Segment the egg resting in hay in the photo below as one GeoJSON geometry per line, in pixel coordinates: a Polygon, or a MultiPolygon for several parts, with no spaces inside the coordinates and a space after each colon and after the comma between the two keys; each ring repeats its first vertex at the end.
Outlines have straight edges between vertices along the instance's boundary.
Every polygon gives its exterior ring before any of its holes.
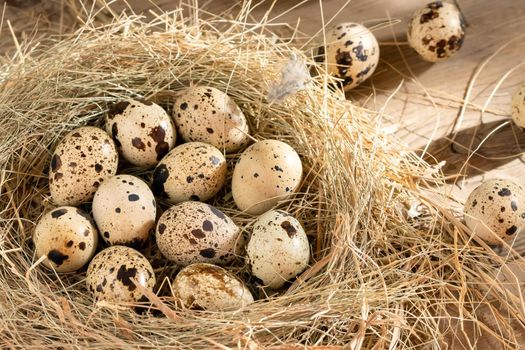
{"type": "Polygon", "coordinates": [[[512,110],[512,118],[515,124],[521,128],[525,128],[525,83],[515,92],[512,98],[511,104],[512,110]]]}
{"type": "Polygon", "coordinates": [[[504,179],[496,179],[484,182],[473,190],[465,203],[464,212],[466,225],[471,229],[474,234],[482,239],[489,244],[500,244],[501,240],[505,241],[513,238],[522,231],[525,226],[525,189],[519,185],[511,181],[504,179]]]}
{"type": "Polygon", "coordinates": [[[456,54],[462,46],[465,35],[465,24],[462,16],[457,7],[453,4],[440,1],[435,1],[414,13],[409,23],[407,35],[409,44],[424,60],[431,62],[436,62],[448,59],[456,54]]]}
{"type": "Polygon", "coordinates": [[[59,272],[69,272],[77,270],[81,268],[90,261],[94,254],[98,243],[98,232],[91,219],[88,214],[77,208],[68,206],[64,206],[55,209],[43,215],[36,225],[33,237],[35,248],[35,253],[37,259],[45,255],[48,257],[42,262],[45,266],[50,267],[59,272]]]}
{"type": "Polygon", "coordinates": [[[342,85],[345,90],[349,90],[360,84],[371,76],[377,67],[379,59],[379,53],[380,51],[378,43],[372,32],[362,25],[355,23],[346,22],[338,25],[330,30],[326,35],[326,45],[319,48],[316,57],[316,62],[326,62],[327,70],[329,74],[342,80],[342,85]]]}

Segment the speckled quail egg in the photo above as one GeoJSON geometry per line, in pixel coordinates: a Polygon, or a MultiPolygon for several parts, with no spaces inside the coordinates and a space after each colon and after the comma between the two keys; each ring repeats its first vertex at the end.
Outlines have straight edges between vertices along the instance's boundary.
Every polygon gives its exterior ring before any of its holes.
{"type": "Polygon", "coordinates": [[[181,300],[184,306],[189,308],[212,311],[223,311],[236,310],[249,304],[254,301],[252,294],[244,284],[232,274],[221,267],[205,263],[197,263],[186,267],[179,272],[173,283],[173,290],[176,297],[181,300]]]}
{"type": "Polygon", "coordinates": [[[93,216],[104,240],[111,245],[128,245],[134,247],[139,247],[147,240],[150,230],[155,226],[156,210],[156,203],[153,194],[146,183],[137,177],[129,175],[118,175],[105,181],[99,188],[95,194],[93,201],[93,216]]]}
{"type": "Polygon", "coordinates": [[[138,289],[133,280],[148,290],[153,291],[156,280],[154,272],[152,267],[148,260],[139,252],[129,247],[121,246],[111,246],[98,253],[89,264],[86,276],[86,281],[88,289],[92,294],[95,299],[110,302],[120,302],[124,303],[145,302],[149,299],[138,289]]]}
{"type": "Polygon", "coordinates": [[[372,32],[362,25],[348,22],[339,24],[330,30],[326,35],[326,45],[319,48],[316,58],[317,62],[326,62],[328,73],[343,80],[342,85],[345,90],[349,90],[360,84],[371,76],[377,67],[379,59],[379,46],[375,37],[372,32]]]}
{"type": "Polygon", "coordinates": [[[257,142],[246,149],[241,155],[234,169],[232,181],[232,195],[238,208],[250,214],[256,215],[261,214],[275,206],[280,201],[289,198],[299,187],[302,177],[302,163],[296,151],[286,143],[275,140],[266,140],[257,142]]]}
{"type": "Polygon", "coordinates": [[[173,204],[189,200],[206,201],[215,196],[225,183],[227,168],[226,160],[222,153],[218,149],[211,145],[199,142],[189,142],[176,147],[158,164],[154,172],[153,177],[152,190],[155,195],[165,199],[169,202],[173,204]]]}
{"type": "Polygon", "coordinates": [[[162,107],[152,102],[144,101],[130,100],[117,103],[111,108],[106,117],[106,129],[108,133],[112,135],[113,139],[124,159],[137,166],[149,166],[157,164],[170,150],[174,146],[176,139],[176,131],[171,118],[162,107]]]}
{"type": "Polygon", "coordinates": [[[201,202],[187,201],[174,206],[165,211],[159,219],[156,228],[156,241],[159,249],[166,258],[180,265],[184,266],[198,262],[204,262],[216,264],[227,264],[243,249],[244,242],[241,231],[231,219],[215,207],[201,202]]]}
{"type": "Polygon", "coordinates": [[[512,118],[516,125],[522,128],[525,128],[525,83],[515,92],[512,98],[512,118]]]}
{"type": "Polygon", "coordinates": [[[407,35],[409,44],[424,60],[431,62],[443,61],[455,55],[462,46],[465,34],[465,24],[462,16],[459,10],[454,4],[440,1],[435,1],[414,13],[409,23],[407,35]]]}
{"type": "Polygon", "coordinates": [[[69,272],[77,270],[81,268],[90,261],[94,254],[98,243],[98,234],[97,230],[88,214],[74,207],[66,206],[61,206],[43,215],[36,225],[33,238],[36,252],[36,259],[46,255],[47,259],[43,260],[43,264],[54,269],[58,272],[69,272]]]}
{"type": "Polygon", "coordinates": [[[76,129],[66,135],[56,148],[51,160],[49,176],[49,184],[51,195],[55,204],[62,205],[77,205],[91,200],[99,185],[108,178],[116,174],[118,165],[118,155],[115,145],[109,136],[99,128],[87,126],[76,129]]]}
{"type": "Polygon", "coordinates": [[[198,86],[189,88],[179,97],[176,100],[173,109],[173,117],[178,130],[183,140],[187,142],[194,141],[199,141],[208,143],[227,153],[236,151],[248,142],[249,127],[246,119],[243,113],[233,99],[223,92],[213,87],[198,86]]]}
{"type": "Polygon", "coordinates": [[[261,280],[264,285],[274,289],[282,287],[287,281],[301,273],[308,265],[310,254],[310,249],[308,240],[304,230],[298,220],[282,210],[273,210],[267,212],[258,218],[254,224],[252,234],[246,248],[247,261],[253,275],[261,280]]]}
{"type": "Polygon", "coordinates": [[[511,181],[503,179],[497,179],[484,182],[472,191],[465,204],[464,211],[466,226],[471,229],[473,233],[489,244],[497,244],[501,243],[500,239],[505,240],[511,239],[525,227],[525,189],[519,185],[511,181]]]}

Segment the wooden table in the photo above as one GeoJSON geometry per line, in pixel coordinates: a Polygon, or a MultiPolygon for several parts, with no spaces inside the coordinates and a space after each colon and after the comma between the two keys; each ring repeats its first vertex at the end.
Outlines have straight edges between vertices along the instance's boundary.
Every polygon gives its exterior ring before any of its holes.
{"type": "MultiPolygon", "coordinates": [[[[289,23],[308,35],[314,35],[322,29],[321,6],[325,23],[334,17],[332,23],[346,21],[361,22],[372,25],[388,19],[400,19],[399,23],[374,31],[381,44],[381,62],[372,79],[349,94],[348,98],[374,109],[384,108],[385,125],[394,125],[400,138],[414,149],[431,153],[440,161],[446,160],[445,173],[460,175],[448,189],[459,198],[465,198],[471,189],[483,179],[499,176],[508,177],[525,184],[521,152],[525,147],[525,133],[509,123],[510,96],[525,79],[525,0],[460,0],[460,5],[469,25],[464,46],[456,57],[446,62],[435,64],[424,62],[406,44],[406,24],[413,11],[425,5],[427,0],[354,0],[350,2],[340,0],[310,1],[303,3],[296,0],[277,0],[269,18],[278,17],[275,22],[289,23]],[[372,86],[377,91],[376,97],[370,99],[372,86]],[[397,90],[389,104],[384,101],[397,90]],[[471,149],[478,149],[477,154],[472,154],[471,149]],[[462,106],[467,107],[462,114],[462,106]],[[468,104],[462,102],[466,97],[468,104]],[[392,45],[397,41],[400,45],[392,45]]],[[[46,19],[53,21],[61,20],[57,7],[44,2],[32,7],[33,0],[11,0],[28,6],[24,8],[8,8],[5,18],[26,23],[28,13],[41,15],[40,26],[46,26],[46,19]]],[[[146,0],[127,0],[135,12],[147,14],[148,10],[156,7],[168,10],[176,7],[179,1],[165,0],[150,1],[146,0]]],[[[208,11],[219,13],[241,2],[232,0],[199,2],[208,11]]],[[[477,349],[498,349],[487,336],[476,345],[477,349]]],[[[254,18],[260,17],[268,10],[270,3],[264,3],[253,11],[254,18]]],[[[122,1],[113,5],[117,12],[126,7],[122,1]]],[[[456,341],[449,345],[449,349],[463,349],[456,341]]],[[[525,238],[518,243],[525,252],[525,238]]],[[[525,332],[522,340],[525,345],[525,332]]]]}

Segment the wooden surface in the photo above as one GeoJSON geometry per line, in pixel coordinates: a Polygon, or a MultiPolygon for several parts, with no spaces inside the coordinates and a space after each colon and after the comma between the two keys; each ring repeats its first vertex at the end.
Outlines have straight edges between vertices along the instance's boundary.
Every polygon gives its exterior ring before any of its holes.
{"type": "MultiPolygon", "coordinates": [[[[274,21],[296,25],[303,32],[312,36],[320,32],[323,21],[327,22],[337,14],[332,23],[344,21],[362,22],[370,26],[388,18],[399,19],[400,23],[373,31],[381,43],[381,62],[372,79],[351,93],[348,98],[374,109],[384,109],[385,125],[394,125],[398,136],[413,148],[430,152],[440,161],[445,159],[448,163],[444,168],[449,175],[459,174],[458,181],[450,186],[450,191],[460,198],[465,198],[471,188],[484,178],[499,176],[510,177],[525,184],[524,169],[521,153],[525,146],[525,133],[508,123],[510,108],[510,96],[525,78],[525,0],[460,0],[460,5],[469,25],[464,45],[456,57],[446,62],[436,64],[424,63],[406,44],[406,22],[414,10],[425,5],[427,0],[354,0],[345,6],[346,0],[307,1],[303,4],[296,0],[277,0],[270,17],[279,17],[274,21]],[[473,81],[467,107],[462,118],[460,112],[467,89],[473,81]],[[493,53],[493,58],[485,64],[473,82],[474,74],[493,53]],[[385,102],[397,88],[397,92],[385,106],[385,102]],[[371,87],[378,93],[371,99],[371,87]],[[473,156],[469,149],[479,149],[473,156]],[[479,110],[487,103],[484,114],[479,110]],[[400,42],[399,46],[391,45],[395,41],[400,42]],[[506,43],[506,48],[497,52],[506,43]]],[[[11,7],[6,10],[6,18],[14,22],[27,23],[28,14],[40,17],[39,25],[45,27],[49,21],[62,20],[56,6],[44,1],[34,7],[30,4],[40,1],[20,0],[11,3],[23,3],[24,8],[11,7]]],[[[135,12],[147,14],[148,8],[174,9],[178,2],[171,0],[127,0],[135,12]]],[[[239,3],[239,1],[213,1],[198,3],[210,12],[219,13],[239,3]]],[[[474,348],[497,350],[490,338],[484,337],[474,348]]],[[[262,16],[269,8],[270,2],[258,6],[253,13],[255,18],[262,16]]],[[[112,6],[119,12],[127,6],[121,1],[112,6]]],[[[448,349],[463,349],[457,342],[449,345],[448,349]]],[[[23,27],[27,33],[31,26],[27,24],[23,27]]],[[[525,345],[525,336],[518,340],[525,345]]],[[[4,31],[0,40],[6,40],[4,31]]]]}

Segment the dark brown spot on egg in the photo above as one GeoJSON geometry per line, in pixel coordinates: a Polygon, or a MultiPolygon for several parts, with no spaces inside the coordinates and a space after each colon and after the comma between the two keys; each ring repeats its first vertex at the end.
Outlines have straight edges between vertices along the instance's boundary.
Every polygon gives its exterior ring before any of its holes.
{"type": "Polygon", "coordinates": [[[456,51],[460,49],[463,43],[464,35],[462,35],[459,37],[455,35],[452,35],[448,40],[448,47],[450,51],[456,51]]]}
{"type": "Polygon", "coordinates": [[[112,126],[111,130],[112,132],[112,137],[117,147],[121,147],[122,145],[118,138],[118,130],[117,123],[114,123],[112,126]]]}
{"type": "Polygon", "coordinates": [[[103,236],[107,239],[111,238],[110,237],[110,233],[106,231],[103,233],[103,236]]]}
{"type": "Polygon", "coordinates": [[[101,164],[97,163],[96,163],[94,167],[96,172],[99,173],[103,170],[103,166],[101,164]]]}
{"type": "Polygon", "coordinates": [[[187,176],[186,180],[188,184],[189,183],[192,183],[194,179],[192,176],[187,176]]]}
{"type": "Polygon", "coordinates": [[[88,235],[89,237],[90,231],[89,229],[85,229],[83,234],[86,238],[88,235]]]}
{"type": "Polygon", "coordinates": [[[517,227],[514,225],[511,226],[511,227],[507,229],[505,233],[508,235],[512,235],[517,232],[517,227]]]}
{"type": "Polygon", "coordinates": [[[61,159],[59,155],[55,154],[56,155],[53,155],[51,162],[51,168],[52,172],[55,172],[59,170],[62,164],[61,159]]]}
{"type": "Polygon", "coordinates": [[[60,217],[68,212],[68,210],[64,208],[60,209],[58,209],[51,212],[51,213],[52,218],[56,218],[55,219],[60,217]]]}
{"type": "Polygon", "coordinates": [[[476,199],[474,199],[472,203],[472,208],[476,207],[478,203],[476,199]]]}
{"type": "Polygon", "coordinates": [[[197,245],[198,243],[195,239],[191,238],[189,238],[189,243],[192,245],[197,245]]]}
{"type": "Polygon", "coordinates": [[[225,220],[226,222],[227,218],[226,215],[223,213],[218,209],[210,205],[208,205],[209,208],[212,213],[219,218],[225,220]]]}
{"type": "Polygon", "coordinates": [[[73,246],[74,242],[75,241],[71,240],[66,243],[66,247],[70,248],[71,247],[73,246]]]}
{"type": "Polygon", "coordinates": [[[165,192],[164,185],[167,180],[169,176],[169,171],[165,164],[159,164],[155,169],[154,174],[153,172],[152,192],[157,196],[159,196],[163,198],[168,198],[168,194],[165,192]]]}
{"type": "Polygon", "coordinates": [[[253,176],[254,178],[258,178],[259,176],[259,174],[258,173],[254,173],[253,176]]]}
{"type": "Polygon", "coordinates": [[[213,225],[211,221],[207,220],[204,221],[202,226],[204,231],[209,231],[207,232],[213,231],[213,225]]]}
{"type": "Polygon", "coordinates": [[[112,106],[109,110],[107,115],[109,119],[113,119],[116,115],[118,115],[122,114],[129,104],[130,103],[126,101],[122,101],[112,105],[112,106]]]}
{"type": "Polygon", "coordinates": [[[368,58],[368,56],[365,51],[361,42],[360,41],[359,45],[355,46],[352,50],[356,56],[358,60],[363,62],[367,60],[368,58]]]}
{"type": "Polygon", "coordinates": [[[162,224],[159,224],[158,229],[159,234],[163,234],[165,231],[167,227],[164,223],[160,223],[162,224]]]}
{"type": "Polygon", "coordinates": [[[157,144],[155,148],[155,150],[157,154],[157,160],[160,161],[169,151],[169,145],[165,140],[166,134],[166,130],[160,126],[155,126],[157,127],[152,128],[149,134],[149,135],[157,144]]]}
{"type": "Polygon", "coordinates": [[[180,109],[185,110],[187,109],[188,105],[185,101],[184,104],[183,102],[180,106],[180,109]]]}
{"type": "Polygon", "coordinates": [[[117,207],[116,209],[115,207],[115,212],[117,213],[121,213],[121,208],[117,207]]]}
{"type": "Polygon", "coordinates": [[[509,196],[512,194],[510,190],[507,188],[502,188],[497,194],[502,197],[509,196]]]}
{"type": "Polygon", "coordinates": [[[66,255],[59,251],[55,249],[49,251],[47,255],[48,259],[50,260],[58,266],[62,265],[64,261],[68,259],[69,257],[70,256],[66,255]]]}
{"type": "Polygon", "coordinates": [[[216,253],[216,251],[212,248],[208,248],[200,250],[200,255],[206,258],[211,258],[215,257],[216,253]]]}
{"type": "Polygon", "coordinates": [[[80,138],[81,136],[82,135],[78,132],[76,132],[72,134],[73,137],[80,138]]]}
{"type": "Polygon", "coordinates": [[[213,128],[207,127],[206,129],[209,134],[213,134],[214,132],[213,128]]]}
{"type": "Polygon", "coordinates": [[[81,251],[85,250],[86,246],[86,243],[84,242],[80,242],[78,246],[80,250],[83,250],[81,251]]]}
{"type": "Polygon", "coordinates": [[[140,137],[136,137],[132,139],[132,146],[140,150],[145,151],[146,146],[143,142],[140,137]]]}
{"type": "Polygon", "coordinates": [[[275,171],[283,172],[283,169],[277,165],[274,166],[275,171]]]}
{"type": "Polygon", "coordinates": [[[136,287],[134,283],[133,283],[131,279],[135,277],[137,273],[137,269],[133,267],[127,268],[125,264],[124,264],[120,266],[121,267],[117,270],[117,274],[116,278],[125,286],[127,286],[129,291],[132,291],[136,289],[136,287]]]}
{"type": "Polygon", "coordinates": [[[146,126],[144,122],[141,122],[140,124],[141,128],[145,128],[145,126],[146,126]]]}
{"type": "Polygon", "coordinates": [[[281,223],[281,226],[286,232],[289,237],[292,238],[297,234],[297,230],[289,221],[285,221],[281,223]]]}
{"type": "Polygon", "coordinates": [[[198,229],[195,229],[191,231],[191,234],[195,237],[199,239],[203,239],[202,238],[206,237],[206,235],[202,230],[198,229]]]}
{"type": "Polygon", "coordinates": [[[336,56],[335,57],[339,74],[340,77],[344,77],[346,74],[349,66],[351,66],[353,60],[349,51],[341,51],[339,48],[336,52],[336,56]]]}
{"type": "Polygon", "coordinates": [[[443,6],[440,4],[442,6],[433,5],[441,2],[435,2],[430,4],[429,3],[428,8],[431,10],[424,13],[420,16],[420,24],[423,24],[428,22],[434,19],[439,17],[439,12],[435,10],[443,6]]]}
{"type": "Polygon", "coordinates": [[[433,37],[427,34],[422,40],[423,45],[426,46],[431,42],[432,38],[433,37]]]}
{"type": "Polygon", "coordinates": [[[128,200],[132,202],[137,201],[141,198],[136,194],[131,194],[129,195],[128,196],[128,200]]]}
{"type": "Polygon", "coordinates": [[[370,71],[371,67],[372,66],[369,66],[367,67],[361,71],[356,74],[357,78],[359,78],[363,77],[370,71]]]}

